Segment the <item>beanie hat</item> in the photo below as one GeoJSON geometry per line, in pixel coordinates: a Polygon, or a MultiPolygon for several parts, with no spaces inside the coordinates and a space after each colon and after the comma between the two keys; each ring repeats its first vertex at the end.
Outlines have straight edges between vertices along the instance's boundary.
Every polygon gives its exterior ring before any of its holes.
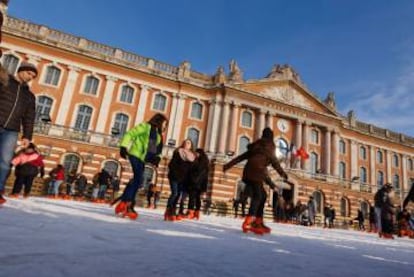
{"type": "Polygon", "coordinates": [[[38,74],[38,71],[35,65],[32,64],[27,62],[22,62],[19,67],[17,72],[26,71],[31,71],[35,73],[37,77],[38,74]]]}
{"type": "Polygon", "coordinates": [[[269,139],[273,140],[274,135],[272,129],[271,129],[268,127],[266,127],[262,132],[262,138],[269,139]]]}

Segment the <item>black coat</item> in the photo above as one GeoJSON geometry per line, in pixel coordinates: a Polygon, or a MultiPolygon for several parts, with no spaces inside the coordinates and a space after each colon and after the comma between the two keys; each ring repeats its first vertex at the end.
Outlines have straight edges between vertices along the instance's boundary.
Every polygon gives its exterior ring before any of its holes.
{"type": "Polygon", "coordinates": [[[23,129],[23,138],[32,139],[35,116],[35,97],[26,84],[19,83],[11,74],[9,77],[9,82],[7,86],[0,86],[0,127],[10,130],[20,132],[21,126],[23,129]]]}
{"type": "Polygon", "coordinates": [[[177,148],[174,152],[172,158],[169,163],[168,167],[169,167],[168,177],[170,181],[180,182],[179,183],[183,182],[188,178],[188,174],[192,166],[192,162],[188,161],[184,161],[181,157],[178,150],[180,148],[177,148]]]}
{"type": "Polygon", "coordinates": [[[191,167],[191,169],[188,176],[189,176],[188,185],[190,190],[198,190],[204,193],[207,189],[208,180],[209,168],[209,162],[207,157],[198,157],[194,162],[191,167]]]}

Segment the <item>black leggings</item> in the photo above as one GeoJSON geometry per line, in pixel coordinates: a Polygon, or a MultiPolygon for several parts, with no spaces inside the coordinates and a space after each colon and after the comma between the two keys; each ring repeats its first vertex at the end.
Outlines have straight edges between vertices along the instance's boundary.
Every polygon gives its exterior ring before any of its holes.
{"type": "Polygon", "coordinates": [[[24,194],[27,195],[29,195],[31,191],[32,186],[35,176],[31,175],[33,176],[16,176],[12,192],[12,194],[18,194],[20,193],[23,186],[23,185],[25,186],[24,190],[24,194]]]}
{"type": "Polygon", "coordinates": [[[191,189],[189,192],[189,198],[188,209],[191,210],[200,210],[201,204],[201,191],[196,189],[191,189]]]}
{"type": "Polygon", "coordinates": [[[263,217],[264,212],[264,208],[266,201],[267,195],[262,183],[257,183],[248,181],[244,181],[246,184],[246,188],[249,187],[250,197],[251,195],[251,201],[249,211],[249,216],[259,217],[263,217]]]}

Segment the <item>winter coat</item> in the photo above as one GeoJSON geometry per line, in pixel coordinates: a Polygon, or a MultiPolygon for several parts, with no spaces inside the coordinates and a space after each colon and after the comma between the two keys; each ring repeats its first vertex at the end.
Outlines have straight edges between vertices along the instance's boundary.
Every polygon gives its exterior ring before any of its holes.
{"type": "Polygon", "coordinates": [[[11,163],[15,166],[16,166],[15,171],[16,176],[20,175],[21,176],[35,176],[40,173],[39,172],[39,168],[43,168],[44,167],[43,158],[38,152],[29,153],[22,152],[12,159],[11,163]]]}
{"type": "MultiPolygon", "coordinates": [[[[120,142],[120,147],[124,147],[128,149],[128,154],[133,156],[144,162],[147,155],[150,138],[151,128],[151,124],[146,122],[139,124],[125,133],[120,142]]],[[[161,154],[162,146],[162,140],[161,136],[157,132],[157,141],[156,139],[157,147],[157,151],[156,155],[158,156],[161,154]]]]}
{"type": "Polygon", "coordinates": [[[181,183],[187,180],[188,180],[188,176],[189,172],[191,169],[194,158],[187,159],[180,155],[180,151],[181,147],[174,150],[172,158],[169,163],[168,166],[169,170],[168,175],[170,182],[173,181],[181,183]]]}
{"type": "Polygon", "coordinates": [[[102,170],[99,174],[98,177],[98,181],[100,185],[109,185],[111,180],[111,176],[110,175],[106,170],[102,170]]]}
{"type": "Polygon", "coordinates": [[[248,146],[248,151],[238,156],[223,166],[225,171],[226,170],[232,167],[236,164],[242,161],[247,159],[247,162],[244,168],[243,173],[243,181],[251,182],[258,184],[263,184],[268,176],[267,166],[270,165],[284,178],[287,179],[287,175],[281,167],[275,155],[275,151],[276,147],[273,141],[268,139],[261,138],[256,141],[248,146]]]}
{"type": "Polygon", "coordinates": [[[0,85],[0,127],[13,131],[20,132],[21,128],[23,129],[23,138],[32,139],[35,116],[35,96],[30,90],[27,84],[23,84],[17,81],[14,77],[10,75],[8,85],[6,86],[0,85]]]}
{"type": "Polygon", "coordinates": [[[194,162],[191,167],[189,174],[189,181],[188,183],[189,189],[196,190],[203,192],[207,190],[208,179],[209,167],[209,162],[208,158],[204,157],[205,158],[199,157],[194,162]]]}
{"type": "Polygon", "coordinates": [[[384,197],[386,193],[386,191],[385,187],[383,187],[379,189],[374,196],[374,203],[375,207],[377,207],[381,208],[383,206],[384,202],[384,197]]]}

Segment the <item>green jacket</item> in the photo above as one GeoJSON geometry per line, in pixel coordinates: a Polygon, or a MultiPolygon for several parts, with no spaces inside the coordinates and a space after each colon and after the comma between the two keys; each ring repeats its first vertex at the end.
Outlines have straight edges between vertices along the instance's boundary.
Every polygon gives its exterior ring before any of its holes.
{"type": "MultiPolygon", "coordinates": [[[[125,133],[120,142],[120,147],[124,147],[128,149],[128,154],[136,157],[145,163],[145,158],[147,153],[150,134],[151,126],[149,123],[144,122],[136,126],[125,133]]],[[[161,141],[161,136],[157,133],[157,147],[161,141]]]]}

